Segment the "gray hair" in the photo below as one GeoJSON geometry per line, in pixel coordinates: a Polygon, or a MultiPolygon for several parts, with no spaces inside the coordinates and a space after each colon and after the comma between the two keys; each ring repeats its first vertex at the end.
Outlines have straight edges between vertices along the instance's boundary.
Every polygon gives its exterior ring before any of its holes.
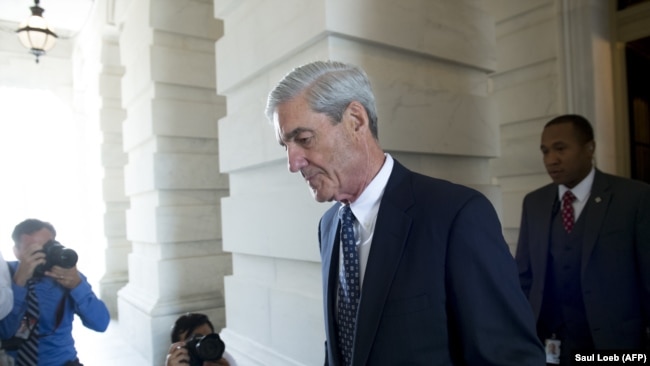
{"type": "Polygon", "coordinates": [[[376,140],[378,133],[375,100],[368,77],[362,69],[353,65],[335,61],[317,61],[296,68],[286,75],[270,93],[268,97],[266,109],[266,115],[271,122],[277,106],[289,101],[303,93],[311,109],[315,112],[326,114],[335,125],[341,121],[343,113],[351,102],[357,101],[363,105],[369,118],[369,126],[372,134],[376,140]]]}

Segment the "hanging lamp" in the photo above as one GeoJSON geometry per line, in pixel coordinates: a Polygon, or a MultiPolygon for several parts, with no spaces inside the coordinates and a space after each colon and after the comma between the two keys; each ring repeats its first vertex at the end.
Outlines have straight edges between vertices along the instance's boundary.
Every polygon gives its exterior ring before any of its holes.
{"type": "Polygon", "coordinates": [[[16,32],[20,41],[36,58],[36,63],[39,63],[39,57],[43,55],[54,46],[58,37],[49,27],[42,15],[45,10],[39,6],[40,0],[34,0],[34,6],[30,8],[32,13],[32,15],[20,24],[19,28],[16,32]]]}

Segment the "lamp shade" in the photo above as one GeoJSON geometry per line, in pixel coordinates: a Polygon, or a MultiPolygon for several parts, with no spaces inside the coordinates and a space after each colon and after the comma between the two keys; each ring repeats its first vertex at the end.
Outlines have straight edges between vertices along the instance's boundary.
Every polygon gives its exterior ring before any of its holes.
{"type": "Polygon", "coordinates": [[[19,28],[16,32],[21,43],[30,50],[30,52],[36,56],[36,62],[38,62],[39,57],[44,54],[54,46],[58,37],[48,26],[46,20],[42,17],[43,9],[38,6],[39,1],[35,0],[35,6],[31,7],[32,15],[20,24],[19,28]]]}

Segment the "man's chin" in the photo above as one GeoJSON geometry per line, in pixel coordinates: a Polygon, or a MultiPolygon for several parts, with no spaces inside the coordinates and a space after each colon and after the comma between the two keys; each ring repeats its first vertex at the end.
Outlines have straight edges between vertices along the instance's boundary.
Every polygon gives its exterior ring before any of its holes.
{"type": "Polygon", "coordinates": [[[547,172],[552,181],[557,184],[562,184],[563,182],[563,175],[559,172],[547,172]]]}
{"type": "Polygon", "coordinates": [[[314,200],[320,203],[331,201],[331,199],[327,199],[322,197],[315,193],[312,193],[314,200]]]}
{"type": "Polygon", "coordinates": [[[322,194],[319,194],[318,190],[314,189],[315,188],[310,188],[310,189],[312,196],[315,200],[316,201],[320,203],[326,202],[330,202],[334,199],[333,198],[321,195],[322,194]]]}

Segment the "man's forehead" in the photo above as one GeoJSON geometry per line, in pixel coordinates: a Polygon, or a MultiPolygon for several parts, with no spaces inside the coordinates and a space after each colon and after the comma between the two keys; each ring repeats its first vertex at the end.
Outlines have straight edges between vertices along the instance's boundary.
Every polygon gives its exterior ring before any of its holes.
{"type": "Polygon", "coordinates": [[[37,241],[40,239],[45,238],[49,238],[53,236],[51,231],[46,228],[41,229],[34,232],[30,233],[21,234],[20,239],[21,242],[28,241],[32,242],[33,241],[37,241]]]}
{"type": "Polygon", "coordinates": [[[312,110],[306,98],[302,93],[277,105],[273,113],[273,120],[276,128],[281,127],[286,130],[288,129],[292,129],[291,125],[303,122],[311,117],[312,114],[318,114],[312,110]]]}
{"type": "Polygon", "coordinates": [[[277,109],[273,116],[273,122],[276,134],[277,137],[280,143],[290,141],[302,132],[313,132],[315,127],[307,124],[303,118],[295,118],[296,116],[289,116],[278,113],[277,109]]]}
{"type": "Polygon", "coordinates": [[[283,143],[285,136],[285,131],[286,127],[280,122],[280,118],[276,109],[276,111],[273,116],[273,123],[277,140],[281,145],[285,144],[283,143]]]}

